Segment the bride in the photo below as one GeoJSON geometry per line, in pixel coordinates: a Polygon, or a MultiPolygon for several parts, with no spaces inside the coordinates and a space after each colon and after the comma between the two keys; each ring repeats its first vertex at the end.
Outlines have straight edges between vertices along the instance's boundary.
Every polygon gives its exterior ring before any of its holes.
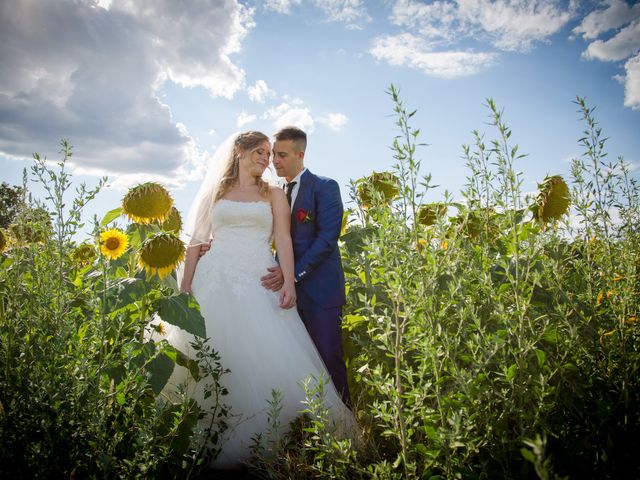
{"type": "MultiPolygon", "coordinates": [[[[250,459],[251,440],[269,429],[269,403],[274,389],[282,393],[282,407],[278,420],[284,427],[301,413],[305,396],[301,382],[311,376],[319,381],[329,381],[324,389],[326,405],[334,422],[354,425],[352,414],[344,405],[330,380],[326,369],[295,308],[294,260],[290,232],[290,207],[283,191],[263,181],[262,176],[269,163],[271,149],[268,137],[260,132],[251,131],[234,135],[225,141],[214,156],[202,185],[191,208],[186,231],[191,237],[180,285],[181,291],[193,293],[200,306],[211,346],[220,354],[222,365],[231,371],[220,380],[229,393],[223,400],[229,406],[234,420],[221,443],[221,451],[213,467],[233,468],[250,459]],[[275,265],[271,248],[273,238],[284,278],[284,284],[279,292],[272,292],[261,285],[260,278],[268,268],[275,265]],[[200,245],[212,239],[210,251],[199,259],[200,245]]],[[[167,336],[168,343],[184,347],[187,334],[179,329],[172,329],[167,336]]],[[[196,394],[197,400],[206,404],[207,400],[196,394]]]]}

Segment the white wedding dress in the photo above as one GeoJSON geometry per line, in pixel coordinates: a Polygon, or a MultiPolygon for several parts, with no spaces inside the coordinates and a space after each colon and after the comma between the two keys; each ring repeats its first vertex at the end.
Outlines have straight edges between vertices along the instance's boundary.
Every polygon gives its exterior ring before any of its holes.
{"type": "MultiPolygon", "coordinates": [[[[221,378],[229,393],[222,399],[231,409],[230,427],[221,445],[222,450],[213,467],[232,468],[249,459],[253,437],[268,430],[268,401],[272,399],[272,389],[282,392],[282,410],[278,418],[284,429],[306,407],[301,402],[306,398],[301,382],[311,375],[325,381],[325,403],[339,432],[355,430],[355,422],[351,413],[344,405],[329,378],[328,373],[295,308],[287,310],[278,307],[279,294],[265,289],[260,282],[260,277],[266,274],[268,267],[275,265],[271,250],[272,227],[273,221],[269,202],[242,202],[221,199],[212,208],[213,228],[213,240],[210,251],[199,260],[192,283],[192,290],[205,320],[206,332],[214,349],[220,353],[222,365],[231,371],[221,378]]],[[[188,351],[188,335],[175,326],[168,331],[166,339],[177,348],[188,351]]],[[[197,385],[193,397],[199,402],[208,402],[197,392],[197,385]]],[[[170,381],[174,383],[183,380],[175,371],[170,381]]]]}

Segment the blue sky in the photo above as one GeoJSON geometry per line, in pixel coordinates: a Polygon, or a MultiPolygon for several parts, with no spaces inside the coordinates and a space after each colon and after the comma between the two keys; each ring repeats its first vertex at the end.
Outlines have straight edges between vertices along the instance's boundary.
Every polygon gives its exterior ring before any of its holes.
{"type": "Polygon", "coordinates": [[[431,201],[441,198],[445,188],[457,195],[467,176],[461,146],[472,141],[473,128],[492,136],[484,100],[491,96],[502,109],[521,152],[529,155],[518,163],[528,192],[548,173],[569,175],[569,159],[582,153],[577,143],[583,128],[573,101],[576,95],[585,96],[609,138],[610,157],[623,156],[629,163],[640,164],[640,3],[621,0],[587,1],[535,0],[441,0],[436,2],[411,0],[269,0],[265,1],[197,0],[179,3],[172,0],[14,0],[0,4],[0,167],[3,181],[17,184],[34,151],[57,161],[58,140],[67,137],[76,148],[70,167],[75,179],[93,185],[100,175],[109,175],[110,183],[86,213],[101,215],[116,206],[128,186],[147,180],[160,180],[170,188],[181,211],[186,212],[215,147],[236,130],[257,129],[270,134],[283,124],[297,124],[310,133],[306,162],[312,171],[337,179],[347,201],[349,180],[391,167],[390,143],[396,133],[388,87],[395,83],[409,108],[418,110],[414,120],[428,146],[419,151],[423,169],[441,187],[429,193],[431,201]]]}

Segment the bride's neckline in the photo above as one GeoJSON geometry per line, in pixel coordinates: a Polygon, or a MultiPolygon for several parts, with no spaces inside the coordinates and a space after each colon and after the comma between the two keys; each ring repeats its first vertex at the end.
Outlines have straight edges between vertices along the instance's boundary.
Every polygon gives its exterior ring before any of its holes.
{"type": "Polygon", "coordinates": [[[235,200],[223,198],[222,198],[217,201],[223,201],[235,203],[246,204],[265,204],[270,205],[270,202],[266,201],[256,200],[243,201],[239,200],[235,200]]]}

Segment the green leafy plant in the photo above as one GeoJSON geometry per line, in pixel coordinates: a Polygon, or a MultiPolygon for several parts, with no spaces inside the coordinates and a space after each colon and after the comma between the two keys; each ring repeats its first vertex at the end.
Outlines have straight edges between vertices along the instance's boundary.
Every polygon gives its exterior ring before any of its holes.
{"type": "MultiPolygon", "coordinates": [[[[160,229],[157,225],[128,224],[126,233],[110,233],[101,239],[99,234],[119,216],[110,211],[100,223],[94,219],[93,240],[78,246],[74,239],[83,225],[80,217],[85,206],[94,199],[107,179],[102,179],[95,188],[78,187],[70,203],[67,197],[72,184],[65,164],[73,153],[69,143],[62,141],[62,159],[55,168],[37,155],[30,174],[46,191],[45,201],[26,201],[12,221],[10,242],[0,258],[0,459],[3,477],[12,478],[143,478],[172,476],[193,477],[203,468],[204,448],[225,426],[224,390],[218,381],[225,372],[216,354],[204,344],[204,323],[193,297],[178,293],[172,276],[162,279],[139,271],[136,264],[138,250],[146,238],[160,229]],[[169,397],[164,388],[177,364],[208,382],[204,390],[217,397],[211,410],[205,411],[184,393],[169,397]],[[190,358],[167,343],[152,322],[159,317],[195,335],[195,358],[190,358]],[[205,431],[198,435],[198,419],[211,418],[205,431]]],[[[216,442],[206,451],[215,456],[216,442]]]]}
{"type": "Polygon", "coordinates": [[[390,173],[400,180],[397,199],[379,197],[363,204],[356,180],[353,186],[354,213],[344,236],[343,260],[347,274],[348,300],[344,324],[352,387],[372,452],[355,460],[373,478],[518,478],[552,474],[547,459],[553,457],[556,475],[619,477],[622,471],[639,471],[631,453],[638,444],[630,432],[639,427],[637,370],[640,364],[637,323],[638,187],[625,162],[604,163],[604,138],[583,99],[577,101],[587,126],[580,142],[586,154],[574,162],[571,190],[556,176],[544,182],[536,200],[523,194],[519,163],[525,161],[500,110],[492,100],[486,101],[495,138],[485,142],[485,134],[473,131],[473,144],[462,147],[470,175],[460,203],[446,192],[442,200],[425,203],[433,186],[429,175],[420,175],[418,132],[409,125],[416,112],[408,110],[392,85],[390,92],[399,132],[392,145],[395,162],[390,173]],[[431,218],[433,204],[457,209],[449,217],[431,218]],[[547,440],[543,448],[529,440],[542,432],[547,440]],[[524,441],[533,449],[524,458],[520,448],[524,441]],[[537,205],[533,216],[525,206],[537,205]],[[567,210],[569,196],[574,210],[567,210]]]}

